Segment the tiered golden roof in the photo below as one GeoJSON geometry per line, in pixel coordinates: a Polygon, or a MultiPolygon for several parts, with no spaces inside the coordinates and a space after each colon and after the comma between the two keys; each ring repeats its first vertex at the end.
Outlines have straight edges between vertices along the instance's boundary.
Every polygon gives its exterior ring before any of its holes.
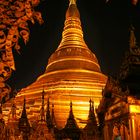
{"type": "Polygon", "coordinates": [[[54,103],[54,109],[57,125],[60,127],[64,127],[67,118],[69,113],[69,105],[70,99],[73,103],[73,111],[77,122],[80,127],[85,127],[82,122],[88,118],[89,106],[88,102],[91,97],[94,101],[96,107],[97,107],[102,97],[102,90],[106,83],[107,77],[103,74],[102,74],[96,57],[87,46],[85,42],[83,37],[83,33],[81,25],[80,16],[76,3],[76,0],[70,0],[69,6],[66,12],[66,16],[65,23],[62,35],[62,39],[59,46],[49,59],[47,67],[45,73],[38,78],[34,83],[27,87],[21,90],[21,91],[16,98],[18,102],[22,97],[26,95],[27,103],[30,102],[31,106],[29,110],[29,116],[32,117],[37,116],[34,112],[39,110],[41,104],[39,99],[41,95],[42,89],[44,86],[45,96],[49,96],[51,104],[54,103]],[[37,110],[34,108],[38,108],[37,110]]]}

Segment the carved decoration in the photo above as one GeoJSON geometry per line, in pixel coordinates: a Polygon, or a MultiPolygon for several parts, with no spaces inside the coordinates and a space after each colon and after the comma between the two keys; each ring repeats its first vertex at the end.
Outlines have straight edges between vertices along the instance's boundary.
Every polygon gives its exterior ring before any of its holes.
{"type": "Polygon", "coordinates": [[[125,97],[129,95],[129,90],[127,89],[126,91],[122,91],[122,89],[118,80],[115,80],[111,77],[109,77],[105,88],[103,91],[103,96],[106,97],[109,92],[110,94],[110,98],[118,97],[120,99],[126,101],[125,99],[127,98],[125,97]]]}
{"type": "Polygon", "coordinates": [[[130,51],[128,52],[126,52],[124,59],[124,60],[120,69],[120,79],[125,79],[126,77],[129,73],[130,65],[140,65],[140,48],[138,47],[134,47],[136,48],[130,48],[130,51]]]}
{"type": "Polygon", "coordinates": [[[124,57],[124,60],[120,69],[120,79],[125,79],[129,73],[130,67],[130,66],[135,65],[140,65],[140,48],[137,44],[135,35],[134,31],[134,27],[132,25],[130,28],[130,39],[129,43],[130,47],[128,53],[127,51],[124,57]]]}

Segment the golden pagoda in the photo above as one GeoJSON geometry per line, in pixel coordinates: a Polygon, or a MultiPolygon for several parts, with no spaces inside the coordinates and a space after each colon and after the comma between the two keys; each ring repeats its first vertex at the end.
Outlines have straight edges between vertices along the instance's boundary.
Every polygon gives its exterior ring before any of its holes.
{"type": "Polygon", "coordinates": [[[84,40],[83,33],[81,25],[80,16],[76,3],[76,0],[70,0],[68,8],[66,12],[64,27],[62,34],[62,39],[58,47],[54,53],[49,58],[45,73],[38,78],[34,83],[23,89],[18,94],[16,98],[17,104],[22,100],[25,95],[28,106],[28,111],[27,109],[29,119],[33,119],[38,114],[41,107],[40,105],[41,101],[40,99],[43,86],[45,93],[45,98],[49,96],[50,104],[54,104],[55,120],[56,118],[57,127],[64,127],[69,114],[69,102],[72,101],[73,103],[73,112],[77,123],[79,127],[83,128],[86,124],[82,123],[88,118],[89,108],[89,100],[91,97],[94,101],[95,108],[97,108],[100,101],[102,97],[102,90],[106,84],[107,78],[101,71],[98,61],[94,53],[89,49],[84,40]]]}

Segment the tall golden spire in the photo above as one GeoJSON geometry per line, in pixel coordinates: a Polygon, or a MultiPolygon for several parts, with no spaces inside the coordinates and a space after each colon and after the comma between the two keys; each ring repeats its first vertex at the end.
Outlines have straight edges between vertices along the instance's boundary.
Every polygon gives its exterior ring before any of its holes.
{"type": "Polygon", "coordinates": [[[49,59],[48,65],[46,69],[46,71],[47,73],[53,71],[63,69],[71,69],[72,67],[70,66],[73,66],[73,70],[74,69],[76,68],[77,70],[77,67],[81,69],[89,70],[89,69],[97,72],[101,72],[100,67],[98,63],[98,61],[96,57],[90,50],[86,44],[84,40],[82,27],[81,25],[80,14],[76,4],[76,0],[70,0],[69,3],[70,1],[68,8],[66,12],[65,18],[64,29],[63,27],[62,37],[61,41],[56,51],[51,56],[49,59]],[[84,66],[87,67],[88,65],[88,68],[84,68],[84,66]],[[73,65],[71,64],[72,61],[73,65]],[[63,62],[63,67],[62,65],[63,62]],[[62,64],[59,64],[60,63],[62,64]],[[68,64],[65,64],[66,63],[68,64]],[[88,64],[89,63],[91,64],[88,64]],[[59,66],[56,66],[57,65],[59,66]],[[68,68],[65,68],[66,67],[68,68]]]}
{"type": "Polygon", "coordinates": [[[69,2],[69,6],[66,12],[65,18],[65,22],[64,29],[62,35],[62,39],[60,44],[58,48],[58,50],[62,48],[69,48],[70,46],[73,47],[80,48],[84,48],[86,47],[87,49],[87,45],[86,45],[83,37],[83,33],[81,25],[80,16],[80,14],[76,4],[76,0],[70,0],[69,2]]]}
{"type": "Polygon", "coordinates": [[[76,0],[69,0],[69,5],[74,4],[76,4],[76,0]]]}

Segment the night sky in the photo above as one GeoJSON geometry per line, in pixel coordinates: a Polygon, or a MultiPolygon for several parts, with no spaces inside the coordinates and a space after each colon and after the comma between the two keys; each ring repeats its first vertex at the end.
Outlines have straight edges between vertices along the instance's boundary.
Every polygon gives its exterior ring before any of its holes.
{"type": "MultiPolygon", "coordinates": [[[[131,23],[135,28],[137,40],[137,43],[140,44],[140,2],[135,6],[131,5],[129,0],[111,0],[107,3],[103,0],[77,0],[77,6],[79,10],[81,17],[81,21],[84,34],[84,38],[86,43],[91,50],[96,56],[99,62],[102,72],[107,75],[115,76],[119,73],[119,69],[125,52],[129,47],[129,28],[131,23]]],[[[20,39],[21,48],[20,55],[14,50],[15,63],[16,67],[16,71],[14,71],[11,77],[8,82],[11,86],[13,88],[19,89],[27,86],[35,81],[37,77],[44,73],[48,62],[48,59],[52,53],[56,50],[61,40],[61,34],[63,30],[64,23],[66,10],[67,10],[69,2],[68,0],[43,0],[40,4],[36,9],[41,12],[43,17],[44,22],[41,26],[37,23],[33,24],[29,23],[30,31],[30,37],[29,41],[25,46],[20,39]]]]}

